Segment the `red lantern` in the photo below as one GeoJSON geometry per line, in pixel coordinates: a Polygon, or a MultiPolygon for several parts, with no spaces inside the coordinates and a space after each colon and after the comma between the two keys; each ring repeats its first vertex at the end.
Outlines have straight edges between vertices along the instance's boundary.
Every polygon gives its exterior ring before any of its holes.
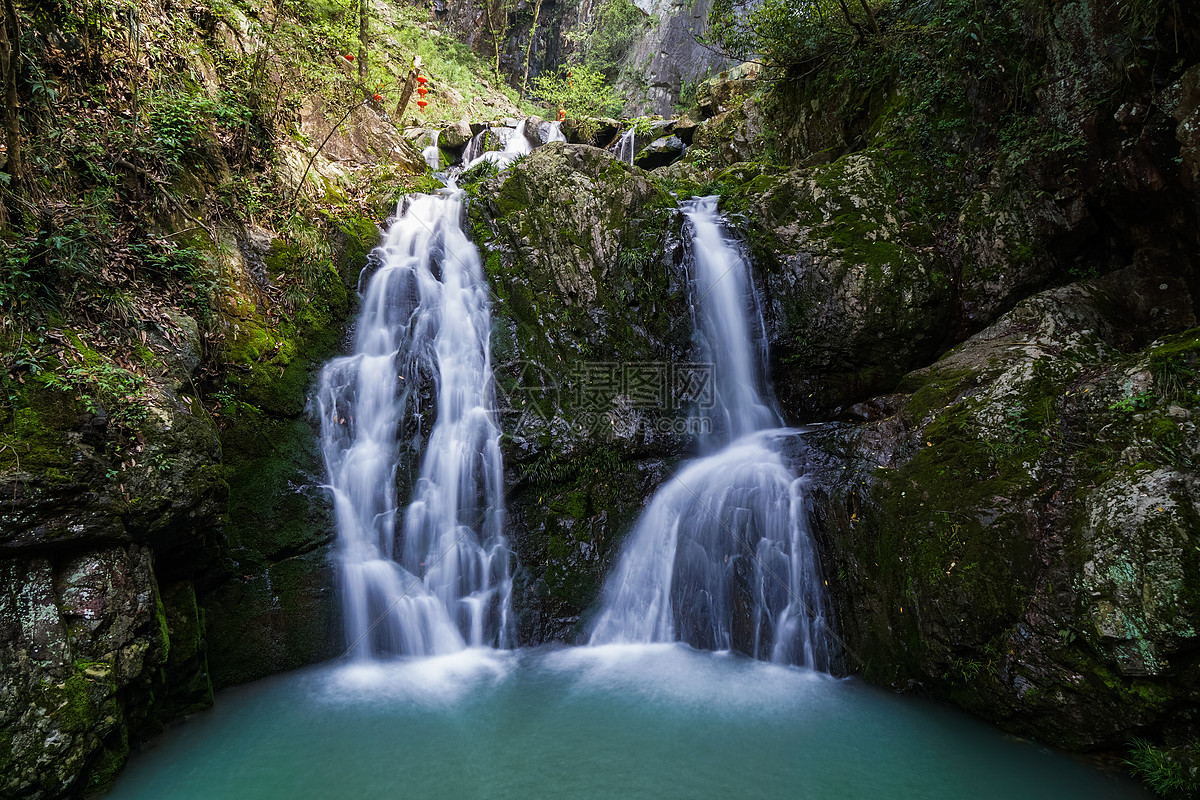
{"type": "Polygon", "coordinates": [[[420,86],[417,91],[420,96],[423,97],[428,94],[428,90],[425,86],[420,86]]]}
{"type": "Polygon", "coordinates": [[[352,63],[355,59],[356,58],[352,55],[348,54],[344,54],[342,57],[348,62],[352,63]]]}
{"type": "Polygon", "coordinates": [[[426,100],[420,98],[417,102],[418,107],[423,111],[428,104],[426,100]]]}
{"type": "Polygon", "coordinates": [[[417,82],[423,86],[428,80],[426,76],[418,74],[416,77],[417,82]]]}

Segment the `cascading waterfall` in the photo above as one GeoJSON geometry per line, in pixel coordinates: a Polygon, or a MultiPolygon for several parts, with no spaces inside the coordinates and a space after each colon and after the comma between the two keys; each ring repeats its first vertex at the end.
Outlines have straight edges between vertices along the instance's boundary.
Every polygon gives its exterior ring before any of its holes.
{"type": "Polygon", "coordinates": [[[554,142],[566,142],[567,138],[562,131],[562,120],[543,123],[539,127],[539,132],[541,135],[544,143],[548,144],[554,142]]]}
{"type": "Polygon", "coordinates": [[[364,291],[353,355],[329,361],[323,372],[319,394],[322,448],[337,518],[345,628],[349,649],[358,659],[389,655],[435,655],[473,646],[508,646],[511,642],[509,551],[504,535],[503,477],[490,357],[490,304],[478,253],[461,229],[462,194],[451,192],[405,197],[376,257],[382,262],[364,291]],[[422,421],[436,412],[411,499],[399,533],[396,481],[402,447],[421,451],[422,421]],[[420,408],[430,393],[436,393],[436,409],[420,408]]]}
{"type": "Polygon", "coordinates": [[[734,649],[763,659],[829,669],[825,600],[818,560],[807,517],[803,486],[784,458],[783,447],[791,432],[781,427],[766,378],[761,316],[741,248],[723,234],[715,198],[700,198],[681,204],[690,228],[693,310],[700,347],[713,367],[714,407],[698,411],[714,422],[709,446],[725,445],[712,454],[690,462],[658,491],[637,523],[605,588],[605,603],[591,635],[591,644],[682,641],[706,649],[734,649]]]}

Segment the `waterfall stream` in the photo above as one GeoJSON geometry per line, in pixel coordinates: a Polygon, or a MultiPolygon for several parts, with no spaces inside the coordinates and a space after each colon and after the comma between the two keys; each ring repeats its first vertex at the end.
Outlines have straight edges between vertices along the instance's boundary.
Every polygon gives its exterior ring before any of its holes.
{"type": "Polygon", "coordinates": [[[444,654],[470,646],[508,646],[511,642],[509,552],[504,534],[503,477],[490,357],[491,313],[479,256],[461,228],[462,192],[448,191],[443,194],[405,197],[376,255],[382,262],[365,289],[352,356],[331,360],[323,371],[319,393],[322,448],[337,518],[344,618],[348,647],[355,657],[444,654]],[[424,452],[407,513],[399,514],[396,485],[401,450],[424,452]],[[422,447],[424,427],[432,419],[426,446],[422,447]]]}
{"type": "Polygon", "coordinates": [[[802,480],[794,474],[782,452],[789,431],[782,429],[766,379],[762,323],[743,250],[724,234],[714,197],[682,203],[691,244],[693,311],[701,350],[711,363],[714,403],[696,413],[714,422],[706,447],[720,449],[683,466],[655,495],[635,527],[605,588],[605,603],[591,635],[591,644],[683,641],[699,648],[741,651],[763,659],[829,669],[825,600],[818,560],[808,522],[802,480]]]}

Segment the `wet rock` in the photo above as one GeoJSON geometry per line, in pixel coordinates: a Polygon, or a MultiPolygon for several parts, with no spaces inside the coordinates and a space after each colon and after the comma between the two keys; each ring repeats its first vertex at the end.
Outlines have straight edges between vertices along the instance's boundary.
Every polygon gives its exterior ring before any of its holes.
{"type": "Polygon", "coordinates": [[[672,135],[659,138],[653,141],[638,153],[635,159],[635,165],[643,169],[654,169],[669,165],[679,158],[684,152],[684,143],[676,136],[672,135]]]}
{"type": "Polygon", "coordinates": [[[209,620],[207,657],[214,687],[219,688],[253,680],[334,657],[341,652],[341,625],[334,589],[336,582],[330,549],[322,548],[269,565],[259,572],[233,579],[205,596],[204,604],[209,620]],[[246,648],[246,642],[254,642],[253,648],[246,648]]]}
{"type": "Polygon", "coordinates": [[[136,545],[98,550],[56,562],[45,558],[11,558],[0,561],[0,632],[0,728],[5,734],[0,752],[0,791],[7,796],[54,796],[105,791],[128,755],[130,731],[139,727],[152,714],[156,693],[163,691],[159,669],[165,662],[170,644],[148,549],[136,545]]]}
{"type": "Polygon", "coordinates": [[[691,145],[696,131],[700,125],[696,121],[692,120],[690,116],[686,115],[675,121],[672,131],[674,135],[678,136],[685,145],[691,145]]]}
{"type": "Polygon", "coordinates": [[[904,372],[929,361],[946,345],[953,318],[952,265],[935,246],[935,233],[915,196],[928,175],[919,162],[904,155],[867,152],[853,155],[833,164],[779,174],[750,165],[725,171],[723,178],[743,184],[745,213],[759,277],[766,294],[770,343],[779,400],[794,420],[807,421],[830,414],[833,408],[892,390],[904,372]]]}
{"type": "Polygon", "coordinates": [[[464,120],[442,129],[438,137],[438,147],[455,150],[465,146],[473,136],[471,126],[464,120]]]}
{"type": "Polygon", "coordinates": [[[469,213],[487,260],[488,281],[495,288],[493,360],[503,427],[511,535],[522,569],[515,575],[514,604],[523,643],[573,639],[579,633],[584,611],[594,603],[605,567],[617,551],[618,541],[664,474],[663,465],[690,445],[686,409],[674,406],[672,383],[687,377],[675,367],[688,363],[692,345],[681,267],[673,259],[673,238],[680,224],[673,199],[640,171],[593,147],[568,144],[539,148],[507,172],[483,183],[469,213]]]}

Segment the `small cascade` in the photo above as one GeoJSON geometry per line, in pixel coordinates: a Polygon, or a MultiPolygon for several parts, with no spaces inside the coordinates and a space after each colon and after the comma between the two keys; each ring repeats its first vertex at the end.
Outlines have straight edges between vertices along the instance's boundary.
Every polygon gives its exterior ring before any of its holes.
{"type": "Polygon", "coordinates": [[[554,121],[546,123],[544,131],[540,131],[543,135],[544,143],[548,144],[554,142],[566,142],[567,138],[562,131],[562,121],[554,121]]]}
{"type": "Polygon", "coordinates": [[[491,129],[486,127],[484,130],[472,137],[464,149],[461,158],[461,164],[466,165],[475,163],[483,153],[486,146],[486,141],[491,129]]]}
{"type": "Polygon", "coordinates": [[[461,170],[465,171],[479,163],[488,162],[495,163],[499,169],[505,169],[519,157],[529,154],[534,146],[525,135],[526,120],[516,121],[515,127],[497,127],[489,128],[472,138],[464,150],[461,170]],[[488,136],[500,138],[504,143],[503,149],[498,151],[484,151],[488,136]]]}
{"type": "Polygon", "coordinates": [[[709,446],[721,449],[687,464],[657,492],[635,527],[606,586],[604,605],[591,635],[591,644],[683,641],[698,648],[739,650],[758,658],[828,670],[825,599],[818,559],[808,520],[802,483],[785,460],[783,449],[790,432],[781,428],[766,378],[762,323],[742,248],[723,234],[715,198],[701,198],[683,203],[691,246],[693,311],[700,347],[713,366],[715,390],[713,408],[698,410],[715,422],[709,446]]]}
{"type": "Polygon", "coordinates": [[[321,443],[336,511],[346,637],[350,651],[359,659],[391,655],[434,655],[469,647],[511,645],[509,550],[504,535],[503,477],[490,357],[491,308],[478,253],[461,229],[462,193],[404,197],[383,244],[373,255],[381,263],[364,290],[353,355],[329,361],[322,374],[319,397],[322,424],[321,443]],[[401,450],[424,452],[408,511],[399,514],[396,486],[401,450]],[[436,420],[423,448],[422,421],[436,420]],[[420,408],[433,397],[436,408],[420,408]]]}
{"type": "Polygon", "coordinates": [[[633,166],[636,153],[636,127],[632,127],[622,135],[614,147],[614,153],[618,159],[633,166]]]}
{"type": "Polygon", "coordinates": [[[428,130],[428,144],[422,151],[422,156],[429,167],[433,170],[438,170],[440,166],[440,151],[438,147],[438,131],[434,129],[428,130]]]}

